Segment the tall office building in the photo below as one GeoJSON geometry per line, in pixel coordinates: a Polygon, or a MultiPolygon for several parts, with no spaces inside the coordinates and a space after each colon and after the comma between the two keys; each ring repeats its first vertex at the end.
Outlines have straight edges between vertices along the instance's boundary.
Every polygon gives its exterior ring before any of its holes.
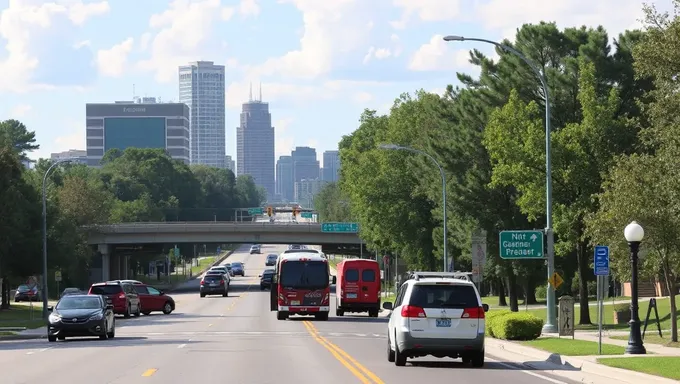
{"type": "Polygon", "coordinates": [[[295,201],[299,203],[303,208],[314,208],[314,198],[321,190],[326,183],[327,182],[316,179],[310,180],[304,179],[299,181],[295,182],[294,187],[295,201]]]}
{"type": "Polygon", "coordinates": [[[87,165],[98,166],[105,152],[114,148],[122,150],[130,147],[143,148],[164,148],[172,158],[188,163],[190,159],[189,138],[189,109],[185,103],[155,103],[147,104],[128,101],[121,101],[113,103],[86,104],[86,139],[87,165]]]}
{"type": "Polygon", "coordinates": [[[71,150],[55,153],[51,153],[50,160],[70,160],[78,163],[87,164],[87,150],[81,150],[71,149],[71,150]]]}
{"type": "Polygon", "coordinates": [[[225,158],[225,168],[230,170],[234,173],[236,173],[236,167],[235,162],[230,155],[226,155],[225,158]]]}
{"type": "Polygon", "coordinates": [[[339,151],[335,150],[330,150],[323,153],[323,165],[322,180],[328,182],[336,182],[339,177],[340,164],[339,151]]]}
{"type": "Polygon", "coordinates": [[[190,139],[191,143],[191,163],[223,168],[226,154],[225,121],[225,67],[221,65],[215,65],[210,61],[197,61],[185,66],[179,66],[179,101],[189,106],[191,113],[190,139]]]}
{"type": "Polygon", "coordinates": [[[293,161],[292,156],[280,156],[276,165],[276,195],[280,201],[291,202],[295,200],[294,189],[294,182],[293,161]]]}
{"type": "Polygon", "coordinates": [[[296,147],[291,154],[293,162],[294,182],[298,182],[304,179],[311,180],[319,179],[320,168],[315,149],[310,147],[296,147]]]}
{"type": "Polygon", "coordinates": [[[262,93],[260,88],[260,99],[252,99],[252,86],[248,103],[243,103],[240,118],[240,125],[237,129],[237,175],[247,174],[252,176],[256,185],[263,187],[267,192],[269,201],[274,200],[275,192],[275,131],[271,124],[271,116],[268,103],[262,102],[262,93]]]}

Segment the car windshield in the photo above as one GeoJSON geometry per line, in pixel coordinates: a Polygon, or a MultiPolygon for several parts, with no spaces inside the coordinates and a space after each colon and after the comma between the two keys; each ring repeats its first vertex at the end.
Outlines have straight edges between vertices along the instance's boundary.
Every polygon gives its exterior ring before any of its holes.
{"type": "Polygon", "coordinates": [[[26,285],[21,285],[16,289],[21,292],[25,292],[30,290],[28,286],[26,285]]]}
{"type": "Polygon", "coordinates": [[[220,275],[212,274],[210,275],[206,275],[204,278],[205,281],[218,281],[222,280],[222,276],[220,275]]]}
{"type": "Polygon", "coordinates": [[[479,307],[477,296],[473,287],[468,285],[447,285],[417,284],[414,288],[409,304],[424,308],[470,308],[479,307]]]}
{"type": "Polygon", "coordinates": [[[102,307],[100,299],[97,297],[68,297],[60,300],[57,304],[56,309],[61,310],[84,309],[99,309],[102,307]]]}
{"type": "Polygon", "coordinates": [[[236,263],[232,263],[232,265],[230,266],[240,268],[244,265],[242,263],[238,263],[238,262],[236,263]]]}
{"type": "Polygon", "coordinates": [[[102,285],[100,286],[92,286],[91,289],[90,293],[92,294],[107,295],[114,295],[119,293],[122,292],[122,287],[118,285],[102,285]]]}
{"type": "Polygon", "coordinates": [[[327,263],[320,261],[288,261],[283,264],[280,276],[280,283],[284,288],[299,289],[317,289],[324,288],[329,286],[329,275],[327,263]]]}

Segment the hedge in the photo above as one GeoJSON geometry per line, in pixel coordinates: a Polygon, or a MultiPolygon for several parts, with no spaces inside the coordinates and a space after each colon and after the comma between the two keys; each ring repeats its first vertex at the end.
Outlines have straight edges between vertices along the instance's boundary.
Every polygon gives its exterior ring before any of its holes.
{"type": "Polygon", "coordinates": [[[486,316],[487,321],[486,326],[488,335],[495,338],[509,340],[532,340],[536,339],[541,335],[543,324],[543,320],[531,314],[527,313],[512,312],[505,310],[499,311],[489,311],[486,316]]]}

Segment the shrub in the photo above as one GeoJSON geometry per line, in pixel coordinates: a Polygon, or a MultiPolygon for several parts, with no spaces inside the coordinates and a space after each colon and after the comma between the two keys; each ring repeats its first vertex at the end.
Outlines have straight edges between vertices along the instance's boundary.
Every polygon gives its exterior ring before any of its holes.
{"type": "Polygon", "coordinates": [[[533,340],[538,338],[541,334],[543,324],[543,320],[529,313],[514,313],[510,312],[493,318],[491,325],[490,335],[495,338],[509,340],[533,340]]]}
{"type": "Polygon", "coordinates": [[[545,286],[540,286],[535,288],[535,296],[536,298],[545,299],[547,296],[547,287],[545,286]]]}
{"type": "Polygon", "coordinates": [[[631,307],[630,303],[618,303],[613,306],[614,311],[619,312],[631,311],[631,307]]]}
{"type": "Polygon", "coordinates": [[[493,309],[486,313],[485,317],[486,321],[486,334],[492,337],[496,337],[493,332],[495,322],[501,317],[505,315],[514,313],[508,310],[493,310],[493,309]]]}

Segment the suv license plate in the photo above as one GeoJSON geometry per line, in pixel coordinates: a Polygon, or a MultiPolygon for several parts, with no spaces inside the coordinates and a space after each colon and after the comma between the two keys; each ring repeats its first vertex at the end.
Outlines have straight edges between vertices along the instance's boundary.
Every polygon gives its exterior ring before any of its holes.
{"type": "Polygon", "coordinates": [[[348,293],[346,296],[346,297],[351,299],[355,299],[357,298],[357,294],[355,293],[348,293]]]}
{"type": "Polygon", "coordinates": [[[451,320],[449,319],[436,319],[436,327],[451,327],[451,320]]]}

